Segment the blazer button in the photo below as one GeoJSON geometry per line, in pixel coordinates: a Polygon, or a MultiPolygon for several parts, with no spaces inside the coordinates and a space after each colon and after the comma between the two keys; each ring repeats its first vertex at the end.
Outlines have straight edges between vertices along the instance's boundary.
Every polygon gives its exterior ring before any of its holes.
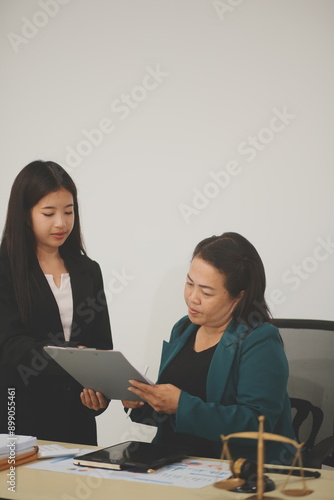
{"type": "Polygon", "coordinates": [[[65,383],[63,387],[65,391],[70,391],[71,389],[71,388],[70,384],[66,383],[65,383]]]}

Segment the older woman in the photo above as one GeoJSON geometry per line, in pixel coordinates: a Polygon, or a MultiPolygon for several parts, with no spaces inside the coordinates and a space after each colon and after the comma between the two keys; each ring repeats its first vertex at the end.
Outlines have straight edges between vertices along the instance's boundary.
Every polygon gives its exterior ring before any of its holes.
{"type": "MultiPolygon", "coordinates": [[[[153,387],[133,381],[129,390],[138,395],[148,403],[132,412],[131,418],[139,422],[157,425],[158,431],[154,441],[182,446],[192,454],[199,456],[219,457],[221,453],[221,434],[257,430],[259,415],[265,415],[265,427],[267,431],[294,438],[291,420],[291,410],[286,388],[288,376],[288,366],[279,332],[270,322],[269,312],[264,298],[265,286],[265,272],[260,256],[252,244],[239,234],[226,232],[221,236],[214,236],[199,243],[195,249],[186,281],[184,295],[188,310],[188,317],[183,318],[174,326],[169,343],[164,343],[158,382],[153,387]]],[[[266,442],[266,462],[286,463],[291,460],[290,451],[280,443],[266,442]]],[[[233,456],[255,459],[256,455],[256,442],[252,440],[231,440],[230,445],[233,456]]],[[[139,407],[138,403],[123,402],[126,407],[139,407]]]]}
{"type": "MultiPolygon", "coordinates": [[[[158,380],[156,385],[152,386],[133,381],[128,389],[146,402],[123,401],[124,407],[133,408],[130,419],[149,425],[156,425],[158,429],[154,441],[184,448],[186,453],[197,456],[220,457],[222,448],[221,435],[244,431],[256,431],[258,427],[258,417],[264,414],[266,431],[286,436],[294,439],[289,398],[287,393],[288,365],[278,329],[270,323],[270,315],[264,296],[266,279],[263,264],[257,251],[249,241],[237,233],[225,233],[220,236],[213,236],[202,241],[195,248],[186,281],[184,294],[189,314],[177,322],[172,330],[170,341],[164,343],[158,380]]],[[[266,463],[290,463],[293,451],[281,443],[268,441],[266,445],[266,463]]],[[[250,459],[256,459],[256,440],[232,439],[229,444],[233,458],[243,457],[250,459]]]]}

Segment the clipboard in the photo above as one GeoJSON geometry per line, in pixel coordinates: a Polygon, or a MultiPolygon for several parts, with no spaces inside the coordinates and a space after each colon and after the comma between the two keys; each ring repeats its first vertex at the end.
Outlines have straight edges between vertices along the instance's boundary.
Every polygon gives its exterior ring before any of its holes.
{"type": "Polygon", "coordinates": [[[55,361],[85,388],[89,388],[102,393],[108,400],[118,400],[141,401],[142,399],[128,390],[129,385],[129,379],[136,380],[151,385],[155,384],[136,369],[125,357],[120,351],[110,350],[102,350],[87,348],[75,348],[51,346],[45,346],[44,349],[49,356],[55,361]]]}
{"type": "Polygon", "coordinates": [[[143,472],[155,472],[155,470],[163,466],[184,459],[185,455],[183,451],[174,447],[166,445],[135,441],[128,441],[94,451],[87,454],[76,456],[73,460],[74,465],[99,468],[104,468],[112,470],[125,470],[143,472]]]}

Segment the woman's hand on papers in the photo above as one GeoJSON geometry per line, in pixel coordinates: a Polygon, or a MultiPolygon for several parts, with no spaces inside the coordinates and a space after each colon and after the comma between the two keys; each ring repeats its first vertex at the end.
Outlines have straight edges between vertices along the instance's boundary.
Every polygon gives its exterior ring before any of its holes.
{"type": "Polygon", "coordinates": [[[145,401],[156,411],[160,413],[175,414],[177,410],[181,390],[172,384],[151,385],[142,383],[134,380],[130,380],[131,386],[127,389],[137,395],[145,401]]]}
{"type": "Polygon", "coordinates": [[[99,392],[95,392],[94,390],[84,388],[80,395],[80,396],[82,404],[89,408],[97,411],[105,408],[109,405],[108,404],[107,400],[104,398],[103,394],[99,392]]]}

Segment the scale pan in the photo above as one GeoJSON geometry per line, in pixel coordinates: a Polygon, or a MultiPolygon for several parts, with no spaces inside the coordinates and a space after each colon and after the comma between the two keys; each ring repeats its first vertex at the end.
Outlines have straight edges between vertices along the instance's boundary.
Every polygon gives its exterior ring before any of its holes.
{"type": "Polygon", "coordinates": [[[310,494],[313,493],[313,490],[305,489],[288,489],[281,491],[285,494],[289,496],[305,496],[310,494]]]}

